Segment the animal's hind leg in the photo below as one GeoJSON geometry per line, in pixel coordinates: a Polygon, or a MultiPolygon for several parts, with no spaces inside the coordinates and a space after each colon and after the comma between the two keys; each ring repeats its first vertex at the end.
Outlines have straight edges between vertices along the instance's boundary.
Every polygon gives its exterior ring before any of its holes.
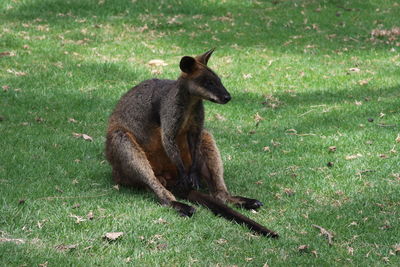
{"type": "Polygon", "coordinates": [[[263,205],[262,202],[255,199],[252,199],[239,196],[231,196],[225,184],[223,176],[223,165],[220,153],[211,134],[207,131],[203,130],[201,138],[201,154],[202,168],[201,172],[202,176],[206,181],[210,192],[213,197],[222,201],[234,204],[234,205],[248,209],[256,209],[263,205]]]}
{"type": "Polygon", "coordinates": [[[144,184],[154,192],[162,204],[170,206],[177,210],[182,216],[190,216],[194,213],[195,209],[192,207],[183,203],[177,202],[175,196],[162,185],[155,175],[147,158],[145,153],[138,143],[135,140],[132,134],[121,130],[117,130],[108,134],[106,147],[107,157],[111,164],[113,169],[114,180],[120,182],[124,185],[144,184]]]}

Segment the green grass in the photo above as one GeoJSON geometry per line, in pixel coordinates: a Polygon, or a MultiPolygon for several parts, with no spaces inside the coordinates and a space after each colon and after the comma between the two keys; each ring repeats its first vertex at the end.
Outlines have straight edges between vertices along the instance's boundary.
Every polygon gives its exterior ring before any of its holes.
{"type": "Polygon", "coordinates": [[[202,1],[56,0],[2,0],[0,4],[0,52],[10,52],[0,58],[0,148],[0,266],[121,266],[125,265],[144,266],[162,265],[173,266],[278,266],[288,265],[327,266],[356,266],[400,265],[399,245],[400,183],[399,143],[396,139],[400,133],[400,35],[395,40],[370,35],[373,30],[399,27],[400,2],[396,1],[284,0],[272,1],[207,0],[202,1]],[[234,99],[227,105],[206,104],[206,125],[216,138],[224,160],[226,181],[233,193],[261,199],[266,206],[257,213],[242,212],[282,235],[278,240],[251,236],[245,228],[216,217],[201,207],[192,219],[182,219],[170,209],[160,206],[150,192],[113,187],[110,168],[105,161],[103,150],[108,116],[121,95],[140,81],[153,77],[176,78],[179,74],[178,63],[181,56],[199,54],[213,47],[218,47],[209,64],[222,78],[234,99]],[[334,245],[330,245],[312,225],[318,225],[334,233],[334,245]],[[113,243],[101,239],[106,232],[124,232],[123,237],[113,243]],[[165,60],[169,66],[152,69],[146,62],[156,58],[165,60]],[[72,133],[84,133],[93,137],[93,142],[74,137],[72,133]],[[76,245],[76,249],[60,250],[57,245],[76,245]],[[23,239],[26,243],[2,242],[6,239],[23,239]],[[257,127],[254,117],[257,113],[264,118],[257,127]],[[75,215],[87,219],[78,224],[75,215]],[[90,210],[95,217],[91,220],[86,217],[90,210]],[[336,146],[336,152],[329,152],[329,146],[336,146]],[[310,246],[304,251],[298,250],[301,245],[310,246]],[[345,157],[359,154],[354,160],[345,157]]]}

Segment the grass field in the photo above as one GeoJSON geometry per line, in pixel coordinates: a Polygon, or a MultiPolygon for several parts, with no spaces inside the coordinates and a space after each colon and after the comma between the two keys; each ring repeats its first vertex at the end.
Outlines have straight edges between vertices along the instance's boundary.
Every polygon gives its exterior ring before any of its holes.
{"type": "Polygon", "coordinates": [[[383,0],[353,1],[328,0],[246,1],[234,0],[172,1],[112,0],[4,0],[0,2],[0,202],[0,266],[262,266],[359,266],[400,265],[400,52],[400,2],[383,0]],[[199,54],[213,47],[218,47],[209,64],[221,77],[233,98],[228,105],[206,104],[206,126],[215,136],[223,157],[227,184],[233,193],[261,199],[266,205],[256,213],[242,210],[245,214],[282,235],[277,241],[252,235],[243,227],[214,216],[202,207],[191,219],[182,219],[174,211],[159,205],[151,192],[115,187],[111,180],[111,170],[104,157],[104,142],[108,116],[121,95],[140,81],[154,77],[174,79],[179,75],[178,62],[182,56],[199,54]],[[102,236],[111,232],[124,232],[118,240],[108,242],[102,236]],[[322,227],[334,235],[331,243],[313,225],[322,227]],[[148,61],[161,58],[166,66],[149,66],[148,61]]]}

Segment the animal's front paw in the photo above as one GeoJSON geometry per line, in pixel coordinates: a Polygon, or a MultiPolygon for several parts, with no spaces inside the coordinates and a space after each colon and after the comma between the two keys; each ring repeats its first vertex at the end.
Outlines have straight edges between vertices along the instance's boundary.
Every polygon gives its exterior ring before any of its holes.
{"type": "Polygon", "coordinates": [[[191,206],[180,202],[174,201],[172,203],[171,201],[171,206],[183,217],[191,217],[195,212],[196,211],[194,207],[191,206]]]}
{"type": "Polygon", "coordinates": [[[262,203],[262,202],[256,199],[252,199],[239,196],[235,196],[234,199],[235,197],[238,201],[236,205],[236,206],[250,210],[250,209],[254,209],[256,210],[265,204],[262,203]]]}
{"type": "Polygon", "coordinates": [[[192,189],[197,190],[200,188],[200,176],[196,173],[198,172],[191,172],[188,177],[188,181],[190,186],[191,186],[192,189]]]}

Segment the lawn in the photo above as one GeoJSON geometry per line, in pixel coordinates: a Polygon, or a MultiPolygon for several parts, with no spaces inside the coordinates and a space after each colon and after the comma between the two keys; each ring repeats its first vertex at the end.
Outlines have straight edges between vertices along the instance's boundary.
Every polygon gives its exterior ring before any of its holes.
{"type": "Polygon", "coordinates": [[[0,192],[0,266],[220,266],[357,266],[400,265],[400,38],[400,1],[282,0],[271,1],[253,0],[152,1],[136,0],[4,0],[0,2],[0,192]],[[200,54],[213,47],[217,48],[208,65],[220,75],[233,98],[226,106],[206,102],[206,126],[214,135],[224,160],[226,182],[233,193],[259,199],[266,205],[257,212],[241,211],[246,215],[281,234],[278,240],[253,235],[244,227],[214,216],[203,207],[190,219],[182,219],[171,209],[161,206],[150,192],[114,186],[111,180],[111,169],[104,157],[104,143],[108,117],[122,94],[140,81],[154,77],[172,79],[179,77],[178,62],[182,56],[200,54]],[[112,242],[103,237],[109,232],[123,232],[122,236],[112,242]],[[162,66],[147,64],[152,59],[161,59],[162,66]],[[329,231],[330,239],[319,233],[329,231]]]}

